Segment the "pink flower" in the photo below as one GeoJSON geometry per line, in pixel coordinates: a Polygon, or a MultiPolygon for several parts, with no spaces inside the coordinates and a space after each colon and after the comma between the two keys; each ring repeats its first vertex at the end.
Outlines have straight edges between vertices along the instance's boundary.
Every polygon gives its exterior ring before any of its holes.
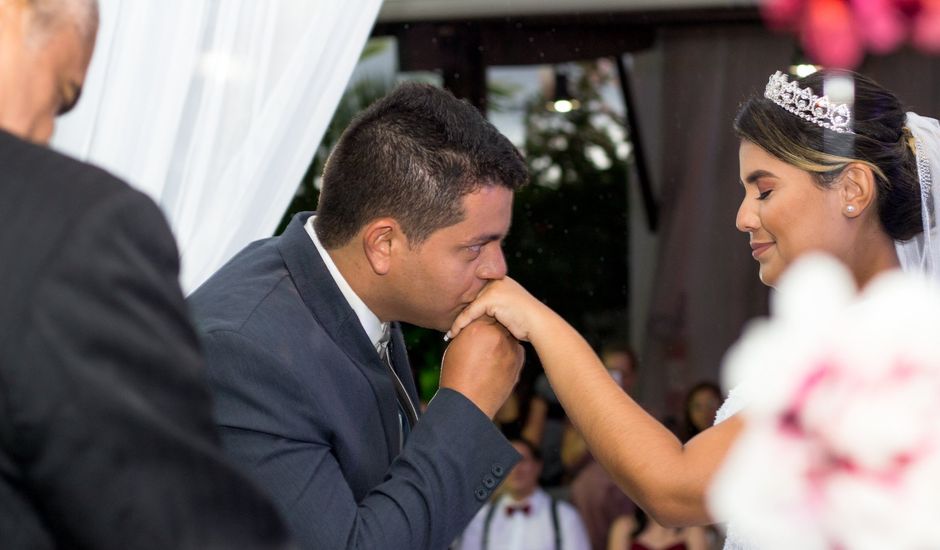
{"type": "Polygon", "coordinates": [[[923,7],[914,23],[913,34],[913,40],[916,46],[931,53],[940,53],[940,1],[936,0],[923,0],[923,7]]]}
{"type": "Polygon", "coordinates": [[[804,7],[804,0],[767,0],[762,7],[762,12],[769,26],[776,29],[786,29],[795,28],[795,24],[799,19],[802,14],[804,7]]]}
{"type": "Polygon", "coordinates": [[[725,359],[725,379],[745,391],[750,404],[741,412],[746,425],[718,472],[708,497],[715,518],[726,520],[738,536],[759,548],[844,549],[886,548],[901,549],[940,548],[940,414],[940,337],[940,289],[920,277],[896,272],[870,283],[862,295],[856,295],[853,281],[847,271],[832,259],[818,256],[801,260],[786,273],[775,296],[774,317],[751,326],[725,359]]]}
{"type": "Polygon", "coordinates": [[[869,48],[876,53],[886,53],[895,49],[905,39],[907,32],[907,22],[893,0],[852,0],[852,5],[855,9],[855,21],[861,34],[869,48]]]}
{"type": "Polygon", "coordinates": [[[824,65],[832,67],[850,68],[856,66],[861,60],[864,53],[858,32],[856,30],[853,14],[844,0],[809,0],[808,6],[802,29],[804,46],[811,57],[824,65]]]}
{"type": "Polygon", "coordinates": [[[834,67],[853,68],[861,62],[866,48],[877,54],[884,54],[896,49],[910,36],[913,43],[920,49],[934,53],[940,53],[940,0],[765,0],[761,6],[764,18],[770,28],[800,33],[802,46],[815,62],[834,67]]]}

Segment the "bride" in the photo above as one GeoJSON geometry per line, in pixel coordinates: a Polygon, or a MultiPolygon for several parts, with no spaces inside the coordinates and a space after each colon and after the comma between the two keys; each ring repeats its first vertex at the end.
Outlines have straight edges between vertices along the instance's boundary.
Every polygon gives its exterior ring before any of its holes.
{"type": "MultiPolygon", "coordinates": [[[[931,169],[940,177],[940,126],[937,121],[906,112],[895,95],[864,76],[852,73],[821,71],[794,82],[779,72],[770,77],[764,94],[746,101],[733,124],[739,139],[740,179],[745,193],[736,218],[737,229],[748,234],[753,257],[759,263],[761,281],[772,287],[792,261],[809,251],[825,251],[848,266],[860,288],[881,273],[901,267],[931,271],[940,267],[936,244],[924,230],[935,217],[931,169]],[[832,93],[835,84],[848,93],[832,93]]],[[[454,336],[472,320],[485,314],[498,319],[517,339],[531,341],[562,404],[598,459],[627,494],[663,526],[685,526],[712,523],[705,505],[705,493],[713,476],[743,426],[736,413],[746,404],[746,396],[733,392],[718,414],[719,422],[683,445],[671,432],[641,408],[615,384],[587,343],[562,319],[509,278],[489,284],[455,321],[449,336],[454,336]]],[[[725,548],[744,548],[731,532],[725,548]]]]}

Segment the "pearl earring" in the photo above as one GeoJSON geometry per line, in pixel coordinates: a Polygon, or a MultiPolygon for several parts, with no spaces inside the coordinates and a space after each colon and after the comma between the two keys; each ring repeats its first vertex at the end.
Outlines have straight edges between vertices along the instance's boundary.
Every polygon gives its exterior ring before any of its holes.
{"type": "Polygon", "coordinates": [[[853,205],[850,205],[846,206],[846,212],[850,214],[854,213],[856,211],[856,207],[853,205]]]}

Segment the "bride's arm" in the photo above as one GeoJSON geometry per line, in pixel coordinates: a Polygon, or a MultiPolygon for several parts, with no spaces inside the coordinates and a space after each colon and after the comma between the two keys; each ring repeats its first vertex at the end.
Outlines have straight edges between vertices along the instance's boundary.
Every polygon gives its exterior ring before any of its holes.
{"type": "Polygon", "coordinates": [[[562,319],[552,312],[535,324],[529,335],[555,391],[575,426],[581,431],[598,461],[613,475],[619,486],[661,524],[669,526],[699,525],[711,522],[705,508],[705,492],[713,475],[740,428],[740,419],[733,418],[701,433],[685,446],[667,429],[638,405],[617,385],[584,339],[562,319]]]}
{"type": "Polygon", "coordinates": [[[632,400],[613,380],[586,341],[557,314],[527,293],[521,286],[509,278],[489,284],[475,301],[457,319],[451,332],[455,334],[471,320],[483,314],[491,315],[505,325],[518,339],[530,341],[538,354],[553,388],[572,421],[584,436],[594,455],[626,493],[660,523],[667,526],[701,525],[711,522],[705,507],[705,491],[711,479],[741,427],[740,419],[732,418],[701,433],[684,446],[673,434],[632,400]]]}

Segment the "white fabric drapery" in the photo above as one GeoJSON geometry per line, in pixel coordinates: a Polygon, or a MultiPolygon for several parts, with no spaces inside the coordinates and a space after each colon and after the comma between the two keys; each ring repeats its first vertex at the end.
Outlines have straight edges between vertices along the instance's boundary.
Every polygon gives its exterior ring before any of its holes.
{"type": "Polygon", "coordinates": [[[106,168],[153,197],[169,218],[182,254],[181,285],[189,293],[248,242],[271,235],[294,194],[339,101],[379,11],[380,0],[100,0],[101,21],[96,49],[78,108],[59,122],[52,145],[68,154],[106,168]]]}

